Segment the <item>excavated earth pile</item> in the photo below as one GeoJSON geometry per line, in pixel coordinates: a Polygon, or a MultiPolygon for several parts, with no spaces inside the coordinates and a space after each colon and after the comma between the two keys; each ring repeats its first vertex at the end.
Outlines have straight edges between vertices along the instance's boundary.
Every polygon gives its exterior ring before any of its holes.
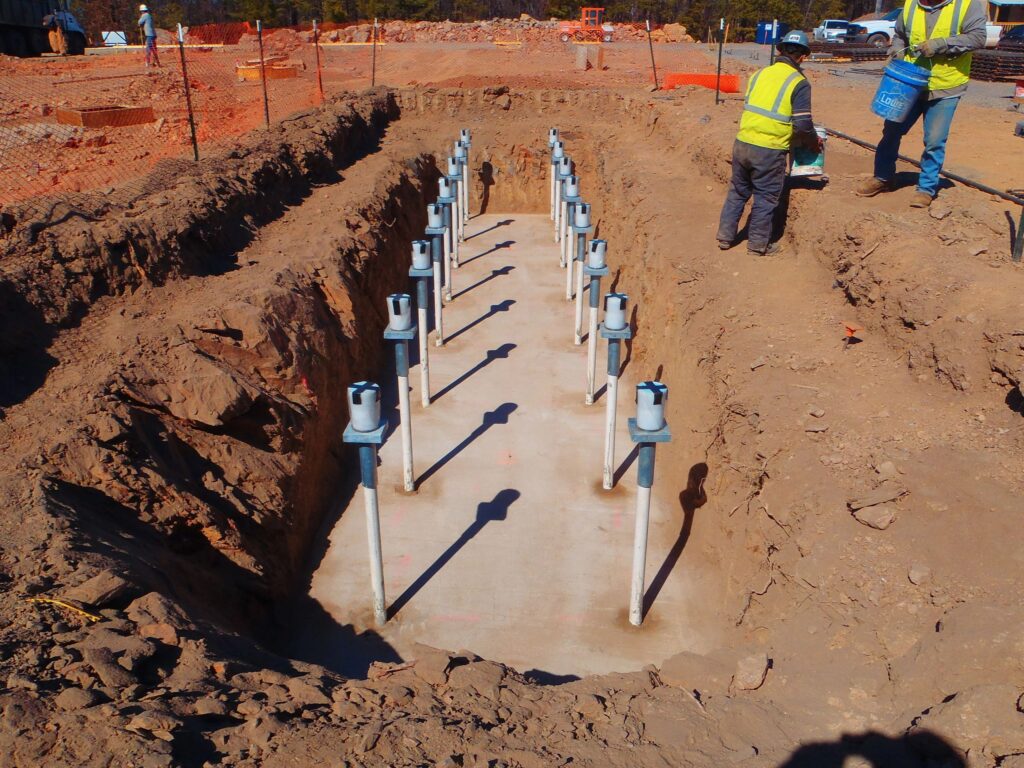
{"type": "Polygon", "coordinates": [[[831,186],[791,190],[783,256],[759,260],[713,247],[736,116],[712,118],[690,94],[658,99],[631,92],[384,89],[332,101],[193,168],[139,199],[94,198],[35,221],[7,215],[0,262],[2,456],[0,539],[0,750],[9,765],[420,765],[839,766],[1024,766],[1024,609],[1017,586],[1024,575],[1018,536],[1022,488],[1024,343],[1018,311],[1024,276],[1004,255],[1010,231],[1002,206],[968,189],[947,190],[933,211],[912,217],[895,201],[864,201],[849,194],[868,162],[854,147],[830,146],[831,186]],[[547,204],[547,127],[559,125],[609,248],[613,288],[629,293],[637,308],[628,372],[668,382],[674,442],[659,451],[658,492],[673,515],[652,527],[650,558],[699,575],[704,654],[682,653],[637,670],[546,686],[468,651],[430,649],[396,662],[384,652],[360,681],[285,654],[333,510],[355,492],[355,463],[338,439],[345,424],[344,385],[383,372],[384,296],[406,285],[409,243],[420,236],[450,135],[473,128],[474,210],[544,212],[547,204]]]}

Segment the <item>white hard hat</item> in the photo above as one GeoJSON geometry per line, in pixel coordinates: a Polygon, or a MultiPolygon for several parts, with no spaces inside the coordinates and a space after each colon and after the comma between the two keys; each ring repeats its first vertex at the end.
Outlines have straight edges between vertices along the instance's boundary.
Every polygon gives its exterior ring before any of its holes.
{"type": "Polygon", "coordinates": [[[149,10],[146,4],[140,4],[139,9],[139,11],[146,12],[149,10]]]}

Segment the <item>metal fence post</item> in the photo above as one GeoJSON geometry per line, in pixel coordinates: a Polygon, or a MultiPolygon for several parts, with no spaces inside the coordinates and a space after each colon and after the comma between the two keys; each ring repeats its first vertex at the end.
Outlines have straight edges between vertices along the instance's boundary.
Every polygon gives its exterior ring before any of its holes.
{"type": "Polygon", "coordinates": [[[184,46],[184,41],[182,25],[177,25],[179,47],[185,99],[191,135],[191,139],[192,143],[195,161],[199,161],[199,155],[196,130],[191,97],[184,46]]]}
{"type": "Polygon", "coordinates": [[[376,73],[376,62],[377,40],[377,34],[378,22],[376,16],[373,21],[372,34],[372,62],[371,87],[375,87],[376,73]]]}
{"type": "Polygon", "coordinates": [[[325,100],[322,78],[321,59],[319,41],[319,29],[317,21],[313,20],[313,31],[315,54],[317,82],[320,100],[320,104],[323,104],[325,100]]]}
{"type": "Polygon", "coordinates": [[[259,51],[261,80],[263,97],[264,114],[266,127],[270,126],[269,107],[264,52],[262,26],[261,20],[257,20],[257,27],[259,51]]]}

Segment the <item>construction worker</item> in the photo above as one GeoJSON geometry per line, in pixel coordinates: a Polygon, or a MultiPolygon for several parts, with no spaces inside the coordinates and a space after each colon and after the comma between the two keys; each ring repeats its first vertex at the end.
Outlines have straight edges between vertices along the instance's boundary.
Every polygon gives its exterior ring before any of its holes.
{"type": "Polygon", "coordinates": [[[139,9],[141,14],[138,23],[145,41],[145,65],[148,69],[151,65],[155,67],[161,67],[159,60],[156,43],[156,34],[155,27],[152,16],[146,4],[140,4],[139,9]]]}
{"type": "Polygon", "coordinates": [[[747,253],[766,256],[778,252],[779,244],[772,241],[773,221],[787,176],[789,151],[794,141],[820,151],[820,140],[815,132],[811,112],[811,88],[799,66],[811,52],[807,38],[803,31],[791,31],[782,38],[777,47],[779,55],[774,64],[758,71],[749,79],[739,132],[733,147],[731,184],[721,214],[717,238],[719,247],[724,250],[734,246],[741,217],[748,198],[754,197],[748,222],[747,253]]]}
{"type": "Polygon", "coordinates": [[[856,189],[858,195],[870,197],[892,189],[896,161],[902,138],[919,119],[923,117],[924,147],[917,187],[909,205],[919,208],[928,207],[937,193],[951,123],[960,98],[967,89],[973,51],[984,47],[986,40],[986,8],[983,0],[906,0],[902,15],[897,18],[890,56],[901,58],[931,71],[928,84],[903,122],[885,121],[881,140],[875,154],[874,175],[856,189]]]}

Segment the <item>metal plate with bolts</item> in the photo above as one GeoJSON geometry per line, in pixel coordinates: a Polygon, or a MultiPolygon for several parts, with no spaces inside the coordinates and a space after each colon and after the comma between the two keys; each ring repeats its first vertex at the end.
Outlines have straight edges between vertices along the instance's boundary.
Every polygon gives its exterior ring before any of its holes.
{"type": "Polygon", "coordinates": [[[424,232],[428,235],[441,235],[445,233],[447,228],[443,227],[425,227],[424,232]]]}
{"type": "Polygon", "coordinates": [[[409,271],[409,276],[417,278],[432,277],[433,273],[433,268],[418,269],[411,267],[409,271]]]}
{"type": "Polygon", "coordinates": [[[572,224],[571,230],[576,234],[589,234],[594,230],[594,226],[582,227],[578,227],[572,224]]]}
{"type": "Polygon", "coordinates": [[[627,422],[629,430],[631,441],[635,443],[666,443],[671,441],[671,432],[667,424],[662,430],[651,431],[640,429],[637,425],[636,418],[629,418],[627,422]]]}
{"type": "Polygon", "coordinates": [[[583,266],[583,275],[591,277],[600,277],[607,276],[610,272],[610,268],[606,266],[599,268],[595,268],[585,265],[583,266]]]}

